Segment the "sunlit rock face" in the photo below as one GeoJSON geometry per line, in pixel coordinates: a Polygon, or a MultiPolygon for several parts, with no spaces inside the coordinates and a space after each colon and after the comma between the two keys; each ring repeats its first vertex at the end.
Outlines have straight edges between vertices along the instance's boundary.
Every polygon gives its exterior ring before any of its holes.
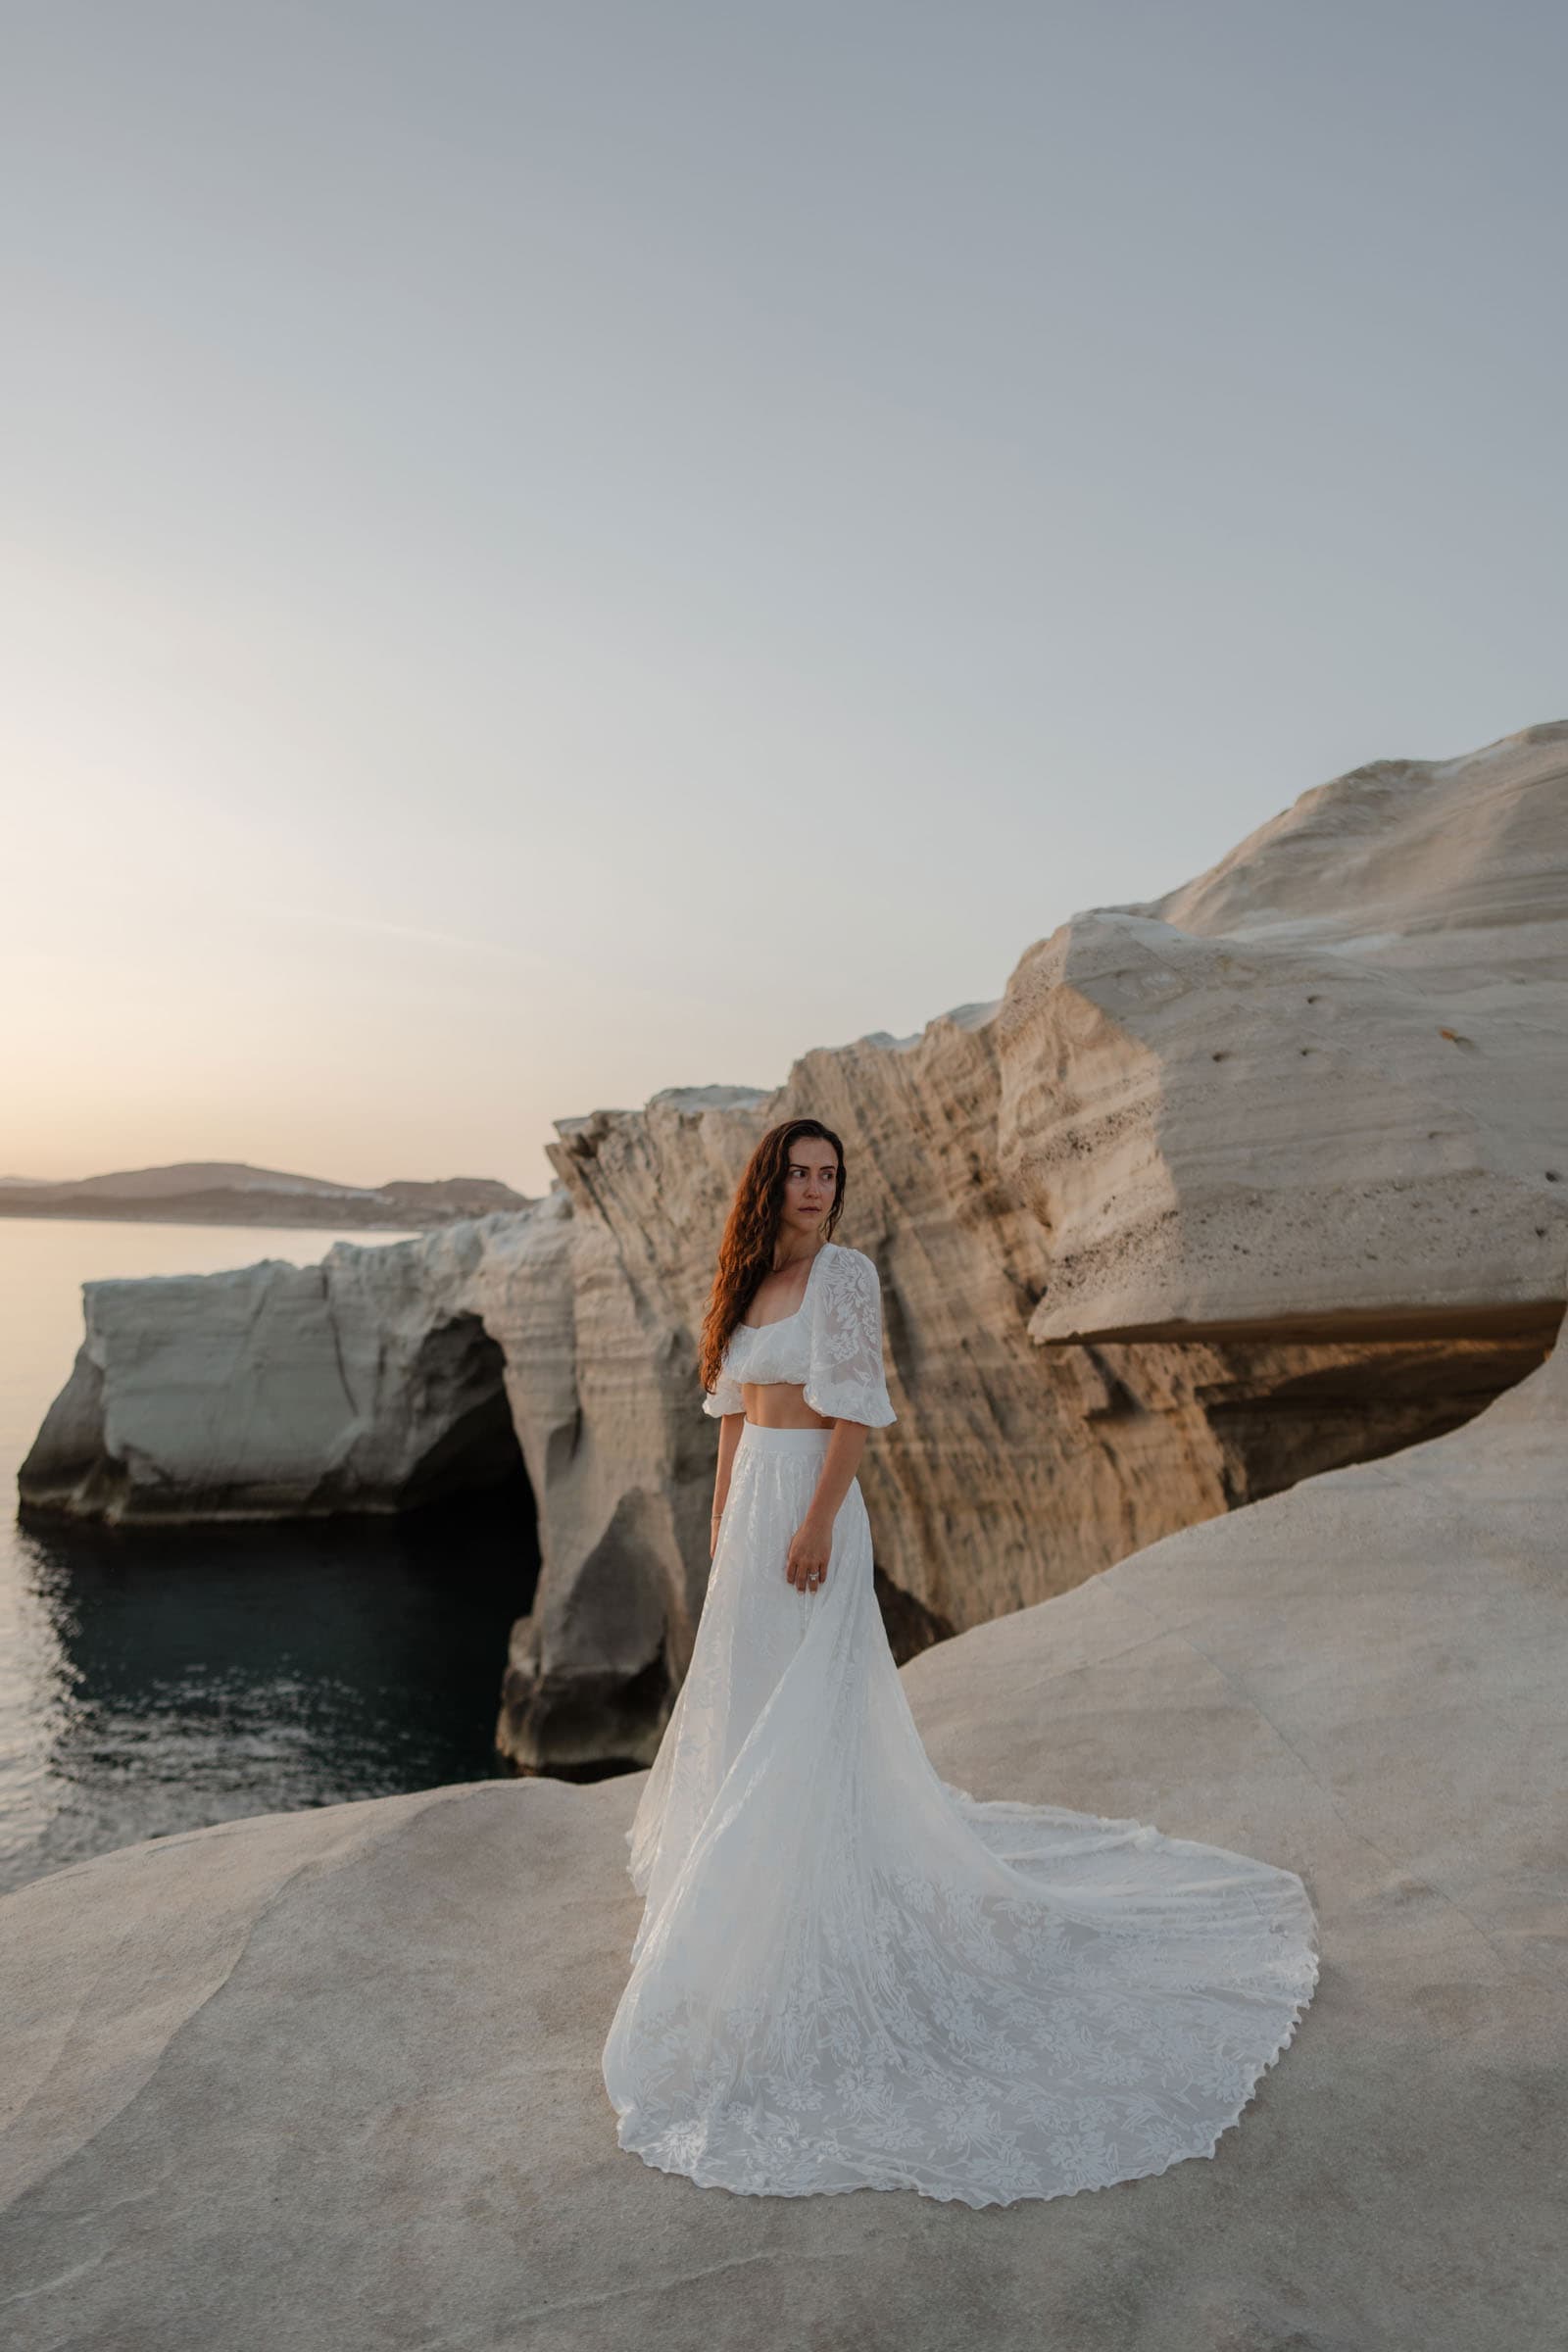
{"type": "Polygon", "coordinates": [[[915,1723],[942,1776],[973,1792],[1135,1819],[1301,1873],[1317,1912],[1323,1975],[1292,2044],[1210,2157],[1106,2189],[980,2214],[892,2191],[780,2200],[697,2190],[620,2152],[599,2064],[639,1918],[623,1838],[644,1783],[481,1782],[244,1820],[144,1842],[42,1878],[0,1902],[0,2238],[9,2352],[212,2352],[218,2347],[380,2352],[399,2343],[685,2352],[740,2343],[936,2352],[976,2339],[1005,2352],[1200,2352],[1268,2346],[1308,2352],[1522,2352],[1561,2341],[1568,2080],[1561,1825],[1568,1656],[1568,1348],[1461,1430],[1181,1532],[1052,1600],[938,1644],[904,1670],[915,1723]]]}
{"type": "Polygon", "coordinates": [[[881,1270],[894,1426],[871,1436],[861,1469],[896,1654],[1064,1592],[1152,1541],[1315,1475],[1450,1431],[1541,1361],[1561,1306],[1568,1254],[1568,724],[1552,724],[1447,762],[1379,762],[1306,794],[1208,872],[1157,902],[1082,913],[1023,955],[1001,1000],[945,1012],[908,1039],[878,1034],[804,1055],[776,1091],[706,1086],[558,1123],[554,1189],[541,1202],[383,1250],[338,1245],[317,1268],[269,1264],[215,1278],[89,1286],[87,1344],[23,1475],[24,1500],[127,1518],[247,1510],[391,1508],[482,1475],[514,1432],[537,1498],[542,1576],[505,1665],[498,1741],[522,1769],[584,1773],[650,1759],[687,1664],[706,1584],[715,1425],[700,1412],[696,1337],[728,1200],[755,1141],[777,1119],[811,1112],[845,1138],[850,1183],[838,1239],[867,1251],[881,1270]]]}

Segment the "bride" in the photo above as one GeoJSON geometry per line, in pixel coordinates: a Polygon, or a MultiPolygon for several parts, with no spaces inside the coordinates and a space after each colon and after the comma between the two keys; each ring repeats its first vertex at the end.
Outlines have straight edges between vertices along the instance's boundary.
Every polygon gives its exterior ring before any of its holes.
{"type": "Polygon", "coordinates": [[[710,1579],[692,1658],[628,1834],[630,1879],[644,1903],[629,1973],[602,2056],[621,2147],[701,2185],[781,2197],[898,2186],[974,2206],[1046,2198],[1161,2172],[1185,2157],[1211,2155],[1294,2033],[1317,1980],[1315,1915],[1293,1872],[1138,1824],[1026,1802],[981,1801],[939,1778],[914,1726],[874,1597],[871,1533],[857,1474],[868,1432],[895,1422],[883,1373],[879,1279],[869,1257],[831,1239],[843,1206],[846,1163],[836,1135],[801,1117],[764,1134],[741,1179],[723,1237],[700,1350],[706,1411],[720,1421],[710,1579]]]}

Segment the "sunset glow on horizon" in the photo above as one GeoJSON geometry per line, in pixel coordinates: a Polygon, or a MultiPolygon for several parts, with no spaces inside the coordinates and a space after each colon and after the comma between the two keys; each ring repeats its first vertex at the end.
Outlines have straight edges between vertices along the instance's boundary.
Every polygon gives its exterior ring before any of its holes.
{"type": "Polygon", "coordinates": [[[8,32],[0,612],[11,662],[0,731],[7,795],[0,1174],[64,1180],[185,1159],[235,1160],[356,1184],[477,1174],[542,1193],[553,1122],[687,1084],[778,1085],[799,1054],[997,996],[1025,949],[1084,906],[1153,897],[1197,872],[1302,792],[1371,758],[1448,758],[1565,710],[1561,571],[1568,327],[1555,302],[1565,21],[1556,11],[1253,15],[1219,6],[1095,12],[524,12],[488,0],[431,13],[361,1],[255,14],[88,4],[17,15],[8,32]]]}

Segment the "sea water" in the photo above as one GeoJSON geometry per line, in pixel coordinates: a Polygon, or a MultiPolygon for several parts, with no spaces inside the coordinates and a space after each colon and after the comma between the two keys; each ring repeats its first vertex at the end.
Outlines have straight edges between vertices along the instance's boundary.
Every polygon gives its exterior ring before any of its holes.
{"type": "Polygon", "coordinates": [[[89,1278],[218,1271],[270,1257],[312,1265],[338,1237],[376,1247],[401,1237],[311,1230],[3,1217],[0,1232],[0,1892],[121,1844],[259,1812],[318,1805],[502,1774],[493,1743],[510,1624],[530,1605],[537,1562],[526,1481],[468,1501],[408,1516],[162,1530],[18,1521],[16,1474],[50,1404],[67,1380],[83,1334],[80,1284],[89,1278]]]}

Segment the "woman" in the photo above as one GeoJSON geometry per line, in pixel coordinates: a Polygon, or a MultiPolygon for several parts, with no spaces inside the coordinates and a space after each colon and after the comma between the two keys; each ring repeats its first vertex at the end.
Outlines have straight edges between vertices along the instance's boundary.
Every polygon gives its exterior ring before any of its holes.
{"type": "Polygon", "coordinates": [[[1315,1920],[1300,1879],[1289,1871],[1124,1821],[1022,1802],[981,1802],[941,1779],[923,1751],[874,1598],[870,1527],[856,1473],[869,1430],[895,1421],[883,1377],[879,1280],[869,1258],[831,1240],[845,1198],[844,1151],[829,1129],[800,1117],[765,1134],[743,1175],[724,1234],[700,1354],[706,1411],[721,1420],[710,1581],[693,1655],[628,1835],[630,1875],[645,1907],[602,2064],[622,2145],[659,2168],[742,2193],[793,2195],[901,2186],[976,2206],[1044,2198],[1148,2175],[1213,2148],[1290,2037],[1316,1983],[1315,1920]]]}

